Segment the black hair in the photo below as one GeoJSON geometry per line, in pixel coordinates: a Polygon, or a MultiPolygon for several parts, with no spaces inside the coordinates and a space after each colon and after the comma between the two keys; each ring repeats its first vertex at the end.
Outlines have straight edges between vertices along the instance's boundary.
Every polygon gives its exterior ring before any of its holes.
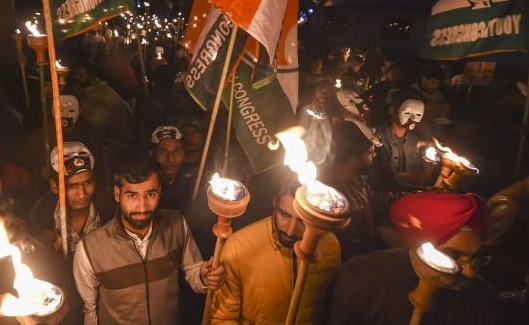
{"type": "Polygon", "coordinates": [[[161,91],[170,91],[174,86],[174,80],[176,75],[172,68],[166,65],[162,65],[155,70],[153,74],[153,82],[156,90],[161,91]]]}
{"type": "Polygon", "coordinates": [[[114,184],[120,188],[123,184],[123,180],[129,183],[136,184],[144,182],[146,179],[154,173],[158,173],[159,169],[153,160],[147,155],[143,153],[133,153],[125,156],[120,163],[118,163],[112,175],[114,184]]]}
{"type": "Polygon", "coordinates": [[[425,98],[420,91],[414,88],[409,87],[407,88],[403,88],[398,90],[397,92],[392,95],[389,101],[389,106],[398,107],[396,108],[400,107],[403,102],[410,99],[415,99],[424,102],[426,101],[425,98]]]}
{"type": "Polygon", "coordinates": [[[332,82],[326,79],[322,79],[317,81],[314,87],[314,90],[325,89],[333,89],[334,86],[332,82]]]}
{"type": "Polygon", "coordinates": [[[361,156],[364,153],[374,144],[366,137],[354,122],[346,120],[333,126],[331,149],[334,165],[339,165],[347,161],[352,158],[361,156]]]}
{"type": "Polygon", "coordinates": [[[423,69],[421,73],[421,77],[427,78],[427,79],[444,80],[445,76],[444,71],[440,66],[436,64],[433,64],[423,69]]]}
{"type": "Polygon", "coordinates": [[[298,180],[296,173],[291,170],[288,166],[284,165],[279,165],[272,170],[273,178],[278,180],[272,184],[272,193],[273,197],[277,200],[281,196],[287,194],[294,196],[296,189],[301,185],[298,180]]]}
{"type": "Polygon", "coordinates": [[[359,63],[360,64],[364,63],[365,61],[364,57],[360,55],[356,55],[350,59],[352,60],[350,61],[354,61],[359,63]]]}
{"type": "Polygon", "coordinates": [[[76,71],[81,68],[85,68],[88,74],[92,76],[94,76],[96,72],[96,69],[93,63],[90,62],[87,58],[83,57],[76,60],[76,62],[74,64],[74,69],[72,70],[76,71]]]}

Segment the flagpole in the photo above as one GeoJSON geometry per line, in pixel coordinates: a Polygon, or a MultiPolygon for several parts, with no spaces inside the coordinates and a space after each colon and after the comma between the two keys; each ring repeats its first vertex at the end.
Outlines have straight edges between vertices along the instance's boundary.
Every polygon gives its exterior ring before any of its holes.
{"type": "Polygon", "coordinates": [[[230,101],[228,111],[227,129],[226,134],[226,141],[225,146],[224,157],[223,176],[227,177],[228,173],[228,162],[230,146],[231,132],[232,125],[233,109],[234,89],[235,75],[233,75],[231,81],[230,101]]]}
{"type": "Polygon", "coordinates": [[[144,92],[145,96],[148,96],[149,94],[148,81],[146,71],[145,63],[144,59],[143,44],[141,44],[142,40],[142,35],[138,27],[136,25],[136,33],[137,37],[136,38],[137,48],[140,64],[140,66],[142,74],[142,81],[144,88],[144,92]]]}
{"type": "MultiPolygon", "coordinates": [[[[522,123],[522,132],[519,140],[519,144],[516,163],[514,179],[516,180],[519,178],[523,161],[524,154],[525,150],[525,146],[527,135],[527,128],[529,125],[529,94],[528,94],[525,101],[523,118],[522,123]]],[[[528,68],[527,79],[526,84],[529,85],[529,66],[528,68]]]]}
{"type": "MultiPolygon", "coordinates": [[[[192,201],[196,200],[197,195],[203,172],[212,136],[213,131],[218,113],[218,108],[219,108],[223,90],[232,53],[235,42],[238,27],[234,24],[231,34],[226,57],[221,75],[212,113],[205,143],[202,155],[199,169],[193,192],[192,201]]],[[[207,304],[205,308],[209,308],[207,304]]]]}
{"type": "Polygon", "coordinates": [[[53,29],[49,0],[42,0],[45,25],[47,35],[48,49],[53,99],[53,106],[57,146],[58,162],[58,180],[59,186],[58,191],[59,197],[60,231],[62,247],[64,256],[68,256],[68,246],[66,214],[66,200],[65,193],[64,170],[64,152],[62,130],[62,125],[59,100],[59,89],[57,73],[55,64],[56,58],[53,29]]]}

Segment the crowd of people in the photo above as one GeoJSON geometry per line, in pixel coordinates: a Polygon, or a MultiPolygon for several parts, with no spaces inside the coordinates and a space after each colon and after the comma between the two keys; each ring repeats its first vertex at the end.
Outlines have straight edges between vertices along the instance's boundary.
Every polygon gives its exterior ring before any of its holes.
{"type": "MultiPolygon", "coordinates": [[[[211,229],[217,218],[208,211],[203,181],[197,198],[192,198],[209,120],[189,95],[182,84],[185,58],[180,51],[165,51],[173,57],[146,57],[150,80],[149,93],[143,92],[134,54],[127,46],[109,49],[98,33],[89,33],[70,43],[69,53],[75,53],[69,82],[61,91],[60,101],[63,132],[68,258],[61,258],[59,179],[59,158],[51,109],[47,125],[29,127],[3,90],[0,127],[0,175],[1,215],[18,217],[39,249],[47,252],[38,264],[53,264],[46,277],[67,291],[69,311],[60,322],[66,324],[198,324],[206,307],[212,324],[285,324],[301,262],[294,245],[303,238],[307,226],[293,206],[295,191],[300,185],[293,172],[281,165],[255,176],[248,167],[236,171],[252,192],[252,202],[241,222],[234,221],[234,234],[225,241],[218,266],[213,264],[215,237],[211,229]],[[206,290],[213,290],[211,306],[204,306],[206,290]]],[[[428,63],[411,76],[405,62],[380,52],[366,53],[345,46],[301,66],[299,104],[295,121],[305,128],[304,141],[322,182],[342,192],[350,206],[351,223],[335,233],[326,233],[318,240],[305,281],[294,324],[409,324],[416,302],[408,297],[423,275],[413,252],[427,241],[456,262],[459,271],[448,285],[438,285],[435,300],[423,317],[423,324],[526,324],[529,319],[529,303],[525,300],[529,260],[498,244],[520,220],[496,206],[493,220],[478,182],[467,184],[472,194],[435,184],[441,168],[424,160],[424,151],[434,137],[449,143],[457,138],[456,105],[445,88],[448,74],[440,65],[428,63]]],[[[223,136],[217,136],[211,150],[222,150],[223,136]]],[[[233,149],[231,153],[243,162],[242,150],[233,149]]],[[[0,323],[14,321],[0,316],[0,323]]],[[[215,162],[208,161],[209,171],[215,162]]]]}

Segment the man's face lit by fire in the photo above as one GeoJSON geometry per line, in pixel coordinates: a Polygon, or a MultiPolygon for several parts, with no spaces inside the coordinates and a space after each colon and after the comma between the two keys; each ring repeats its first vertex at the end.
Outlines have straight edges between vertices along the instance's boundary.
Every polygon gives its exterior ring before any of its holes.
{"type": "Polygon", "coordinates": [[[160,185],[157,173],[153,173],[143,182],[135,184],[123,180],[121,187],[114,186],[114,200],[119,203],[121,211],[121,220],[125,228],[134,233],[140,233],[148,228],[151,223],[154,213],[158,205],[160,193],[160,185]]]}
{"type": "Polygon", "coordinates": [[[477,274],[477,269],[480,259],[475,257],[482,245],[480,237],[473,230],[462,230],[442,244],[437,246],[438,250],[448,255],[456,261],[460,268],[460,273],[457,277],[455,282],[450,287],[452,290],[461,290],[469,286],[477,274]]]}
{"type": "Polygon", "coordinates": [[[410,130],[413,130],[418,123],[422,120],[424,113],[425,107],[423,102],[419,100],[413,99],[408,99],[402,103],[398,109],[398,114],[397,112],[398,119],[400,124],[410,130]]]}
{"type": "Polygon", "coordinates": [[[305,229],[305,225],[302,220],[298,217],[293,208],[293,203],[294,197],[289,194],[284,194],[274,200],[274,205],[273,220],[277,236],[282,245],[289,248],[293,247],[295,242],[301,240],[305,229]]]}

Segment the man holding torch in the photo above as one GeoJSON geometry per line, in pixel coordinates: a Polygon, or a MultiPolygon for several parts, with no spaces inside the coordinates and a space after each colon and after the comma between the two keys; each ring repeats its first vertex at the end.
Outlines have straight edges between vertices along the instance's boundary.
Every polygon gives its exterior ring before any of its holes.
{"type": "Polygon", "coordinates": [[[418,149],[424,142],[430,140],[421,137],[417,130],[425,113],[425,101],[423,96],[416,90],[410,88],[398,90],[392,97],[388,104],[390,119],[384,123],[375,127],[376,131],[384,145],[377,150],[377,157],[373,163],[372,181],[375,188],[386,190],[413,190],[425,188],[433,183],[435,171],[432,164],[426,164],[418,149]]]}
{"type": "MultiPolygon", "coordinates": [[[[294,252],[294,243],[302,238],[305,228],[303,221],[293,209],[294,194],[299,185],[286,170],[282,170],[280,188],[273,202],[273,215],[258,221],[238,231],[228,238],[222,250],[221,262],[226,270],[226,283],[219,291],[215,292],[211,309],[211,324],[285,324],[300,260],[294,252]]],[[[311,324],[313,311],[317,295],[340,267],[340,248],[336,237],[330,233],[326,233],[320,239],[316,249],[317,260],[309,269],[295,324],[311,324]]]]}
{"type": "Polygon", "coordinates": [[[391,209],[391,219],[399,230],[408,248],[385,250],[348,260],[336,279],[330,303],[329,318],[327,324],[451,324],[500,324],[497,301],[492,290],[477,275],[477,268],[484,265],[490,261],[490,256],[479,256],[481,245],[481,238],[485,229],[485,215],[484,202],[476,195],[439,192],[430,192],[406,195],[395,203],[391,209]],[[430,242],[444,259],[452,262],[453,272],[440,268],[434,269],[436,261],[432,261],[423,256],[419,259],[419,249],[430,242]],[[418,322],[415,314],[419,308],[421,313],[418,322]],[[418,288],[426,282],[428,289],[418,288]],[[410,322],[413,312],[415,322],[410,322]]]}
{"type": "Polygon", "coordinates": [[[203,262],[194,239],[182,215],[176,210],[157,209],[160,198],[160,182],[157,168],[147,155],[132,155],[119,164],[114,174],[114,199],[119,205],[119,210],[114,219],[84,238],[77,248],[74,260],[74,274],[78,290],[84,302],[85,324],[178,324],[179,312],[178,308],[179,296],[178,277],[179,269],[183,270],[186,280],[196,292],[205,293],[207,288],[215,290],[222,286],[224,278],[224,269],[220,266],[216,268],[211,268],[211,261],[203,262]]]}

